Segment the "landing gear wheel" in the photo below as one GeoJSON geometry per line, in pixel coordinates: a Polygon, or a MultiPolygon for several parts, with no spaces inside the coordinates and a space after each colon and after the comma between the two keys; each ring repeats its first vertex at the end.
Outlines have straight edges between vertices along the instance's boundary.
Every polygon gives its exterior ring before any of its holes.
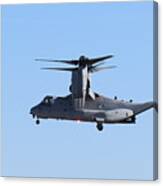
{"type": "Polygon", "coordinates": [[[104,130],[103,129],[103,125],[101,123],[97,123],[96,128],[100,131],[104,130]]]}
{"type": "Polygon", "coordinates": [[[37,126],[38,125],[40,124],[40,120],[38,118],[36,121],[37,126]]]}

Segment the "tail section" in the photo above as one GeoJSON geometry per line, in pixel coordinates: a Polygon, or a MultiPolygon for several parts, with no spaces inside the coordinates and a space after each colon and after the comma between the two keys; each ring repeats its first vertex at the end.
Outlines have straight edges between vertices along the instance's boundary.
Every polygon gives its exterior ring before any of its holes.
{"type": "Polygon", "coordinates": [[[154,102],[145,102],[147,103],[142,103],[133,105],[133,110],[135,114],[136,115],[145,111],[149,109],[154,108],[158,113],[158,103],[154,102]]]}

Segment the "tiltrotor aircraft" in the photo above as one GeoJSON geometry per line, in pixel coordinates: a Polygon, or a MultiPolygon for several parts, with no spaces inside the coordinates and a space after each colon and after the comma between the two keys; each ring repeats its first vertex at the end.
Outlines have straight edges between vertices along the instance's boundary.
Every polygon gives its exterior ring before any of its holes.
{"type": "Polygon", "coordinates": [[[36,59],[36,61],[55,62],[59,62],[68,64],[75,65],[75,67],[63,68],[41,68],[47,70],[51,70],[68,71],[72,73],[71,82],[69,89],[71,93],[65,97],[61,97],[47,96],[37,105],[30,109],[30,115],[31,113],[34,119],[36,116],[36,124],[40,123],[40,119],[55,119],[72,120],[90,122],[96,122],[97,124],[96,126],[99,131],[103,130],[103,124],[110,123],[124,123],[126,124],[135,123],[137,115],[153,107],[157,110],[157,103],[153,102],[135,103],[134,104],[132,100],[128,101],[117,100],[117,96],[113,99],[102,96],[92,90],[90,84],[90,73],[97,72],[101,70],[115,68],[115,66],[111,66],[103,67],[103,62],[100,62],[113,57],[112,55],[107,55],[107,56],[95,58],[88,58],[84,56],[80,56],[80,58],[76,60],[64,60],[42,59],[36,59]]]}

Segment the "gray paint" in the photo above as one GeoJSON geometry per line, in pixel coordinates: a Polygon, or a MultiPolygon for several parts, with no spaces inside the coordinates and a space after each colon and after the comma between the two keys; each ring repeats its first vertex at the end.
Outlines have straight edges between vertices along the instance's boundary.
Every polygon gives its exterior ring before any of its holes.
{"type": "MultiPolygon", "coordinates": [[[[90,86],[90,78],[89,73],[96,72],[100,70],[106,69],[106,67],[100,68],[98,67],[102,64],[93,65],[98,62],[112,57],[112,55],[102,57],[89,59],[84,56],[80,56],[79,60],[47,60],[53,62],[62,62],[79,66],[76,68],[44,68],[44,69],[68,71],[72,72],[72,75],[70,89],[71,94],[65,97],[59,97],[55,98],[52,96],[47,96],[37,105],[33,107],[30,111],[33,117],[37,117],[36,123],[39,124],[39,120],[37,120],[41,118],[48,119],[55,119],[76,120],[93,122],[97,122],[97,129],[102,131],[104,123],[135,123],[136,115],[137,115],[153,107],[157,110],[157,103],[153,102],[135,103],[114,99],[108,98],[93,92],[90,86]]],[[[46,59],[42,59],[43,61],[47,61],[46,59]]]]}

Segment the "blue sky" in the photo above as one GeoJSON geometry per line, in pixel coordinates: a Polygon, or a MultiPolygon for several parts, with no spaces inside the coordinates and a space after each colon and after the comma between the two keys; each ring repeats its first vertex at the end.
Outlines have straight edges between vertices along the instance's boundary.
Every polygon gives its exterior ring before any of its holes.
{"type": "Polygon", "coordinates": [[[42,100],[45,95],[67,95],[71,77],[71,73],[41,71],[39,68],[53,65],[34,61],[35,58],[74,59],[84,54],[89,57],[94,57],[112,53],[115,57],[109,60],[107,64],[117,65],[118,68],[97,73],[92,76],[92,86],[95,91],[103,95],[110,97],[118,96],[118,98],[128,100],[132,98],[135,102],[148,101],[153,100],[153,26],[152,22],[153,16],[153,4],[151,0],[146,2],[104,3],[51,4],[29,5],[7,5],[2,7],[2,84],[3,88],[2,93],[2,102],[3,106],[2,115],[2,130],[3,164],[2,175],[7,176],[48,177],[84,178],[125,179],[152,179],[153,173],[153,111],[149,110],[138,116],[136,125],[104,125],[104,132],[97,132],[95,124],[87,123],[79,123],[68,121],[42,120],[40,126],[36,126],[34,121],[29,113],[30,108],[42,100]]]}

